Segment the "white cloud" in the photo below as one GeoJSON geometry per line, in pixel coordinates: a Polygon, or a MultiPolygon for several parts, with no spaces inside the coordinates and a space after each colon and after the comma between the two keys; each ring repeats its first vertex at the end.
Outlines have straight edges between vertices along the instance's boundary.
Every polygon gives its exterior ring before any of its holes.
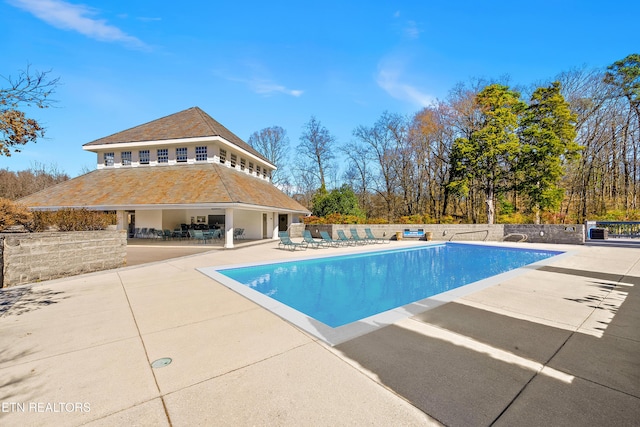
{"type": "Polygon", "coordinates": [[[108,42],[120,42],[132,48],[141,49],[148,49],[147,45],[136,37],[127,34],[118,28],[107,23],[106,20],[95,19],[91,16],[97,15],[97,10],[84,5],[73,4],[60,0],[9,0],[9,3],[32,14],[43,21],[57,28],[74,31],[96,40],[108,42]]]}
{"type": "Polygon", "coordinates": [[[302,90],[294,89],[290,89],[282,85],[266,79],[258,78],[251,78],[249,79],[231,76],[225,73],[215,72],[219,75],[227,80],[240,83],[246,85],[254,92],[261,95],[268,96],[279,93],[295,97],[299,97],[305,92],[302,90]]]}
{"type": "Polygon", "coordinates": [[[415,39],[419,38],[421,32],[422,32],[415,21],[408,21],[406,26],[404,29],[404,33],[407,37],[411,39],[415,39]]]}
{"type": "Polygon", "coordinates": [[[270,95],[274,93],[281,93],[297,97],[301,96],[304,92],[301,90],[295,90],[289,89],[284,86],[269,81],[261,80],[251,80],[246,82],[255,92],[264,95],[270,95]]]}
{"type": "Polygon", "coordinates": [[[411,103],[420,107],[424,107],[429,105],[436,101],[434,97],[403,81],[404,76],[403,67],[401,64],[388,61],[383,61],[378,68],[378,73],[376,79],[377,84],[391,96],[397,99],[411,103]]]}

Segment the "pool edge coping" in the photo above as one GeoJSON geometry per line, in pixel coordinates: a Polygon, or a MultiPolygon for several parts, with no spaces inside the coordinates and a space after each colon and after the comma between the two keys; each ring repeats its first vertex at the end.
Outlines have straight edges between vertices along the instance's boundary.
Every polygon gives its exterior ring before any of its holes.
{"type": "MultiPolygon", "coordinates": [[[[278,261],[273,260],[250,263],[242,263],[208,267],[195,268],[201,273],[271,312],[291,324],[333,347],[350,340],[390,325],[400,320],[412,317],[465,296],[490,287],[509,279],[516,277],[576,254],[578,250],[555,250],[558,254],[542,260],[502,273],[483,279],[398,307],[334,328],[327,325],[293,308],[232,279],[218,272],[225,269],[292,262],[314,259],[319,259],[375,252],[381,252],[400,249],[386,249],[378,248],[340,254],[324,254],[317,256],[294,258],[278,261]]],[[[488,242],[451,242],[455,244],[470,244],[474,245],[513,248],[514,246],[507,245],[485,244],[488,242]]],[[[424,246],[439,246],[448,242],[427,242],[424,246]]],[[[547,251],[555,251],[551,249],[543,249],[547,251]]]]}

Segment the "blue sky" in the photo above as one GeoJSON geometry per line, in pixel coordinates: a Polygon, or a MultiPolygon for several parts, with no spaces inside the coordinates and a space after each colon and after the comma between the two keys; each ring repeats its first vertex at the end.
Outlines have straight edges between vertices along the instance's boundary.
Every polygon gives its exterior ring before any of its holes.
{"type": "Polygon", "coordinates": [[[55,95],[57,107],[30,112],[47,127],[45,138],[8,158],[0,156],[0,168],[23,170],[37,164],[52,165],[74,177],[84,169],[95,169],[95,154],[82,151],[82,144],[197,105],[245,141],[253,131],[276,125],[286,128],[293,150],[298,143],[303,126],[314,115],[342,144],[351,141],[354,127],[373,124],[384,111],[411,115],[436,99],[444,99],[455,84],[476,77],[497,78],[509,74],[511,84],[529,85],[550,80],[559,73],[578,67],[601,68],[640,50],[640,35],[636,26],[640,2],[632,1],[413,1],[246,1],[242,2],[202,1],[184,2],[152,1],[0,0],[1,53],[0,76],[14,76],[29,63],[34,70],[52,70],[51,76],[62,79],[55,95]]]}

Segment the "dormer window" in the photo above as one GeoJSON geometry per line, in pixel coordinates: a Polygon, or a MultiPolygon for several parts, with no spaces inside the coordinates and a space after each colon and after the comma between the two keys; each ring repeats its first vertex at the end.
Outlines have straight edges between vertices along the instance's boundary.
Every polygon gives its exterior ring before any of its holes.
{"type": "Polygon", "coordinates": [[[200,147],[196,147],[196,161],[207,161],[207,148],[206,146],[202,146],[200,147]]]}
{"type": "Polygon", "coordinates": [[[226,154],[227,156],[226,150],[225,150],[221,148],[219,151],[219,153],[220,163],[222,164],[226,163],[226,154]]]}
{"type": "Polygon", "coordinates": [[[114,166],[114,160],[115,156],[113,152],[107,152],[109,153],[104,153],[104,165],[107,166],[114,166]]]}
{"type": "Polygon", "coordinates": [[[168,149],[158,149],[157,151],[158,163],[168,163],[168,149]]]}
{"type": "Polygon", "coordinates": [[[139,153],[139,163],[142,164],[148,165],[149,164],[150,152],[149,150],[140,150],[139,153]]]}
{"type": "Polygon", "coordinates": [[[187,148],[185,147],[181,147],[176,149],[176,161],[179,162],[187,162],[187,148]]]}
{"type": "Polygon", "coordinates": [[[132,154],[130,151],[126,151],[121,153],[121,162],[123,166],[127,166],[131,165],[131,162],[132,154]]]}

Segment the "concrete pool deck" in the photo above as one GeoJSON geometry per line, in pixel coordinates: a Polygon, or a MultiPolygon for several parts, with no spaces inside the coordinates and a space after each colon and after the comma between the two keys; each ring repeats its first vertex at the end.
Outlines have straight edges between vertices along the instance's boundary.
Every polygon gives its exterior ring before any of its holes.
{"type": "MultiPolygon", "coordinates": [[[[640,413],[640,250],[633,248],[518,244],[513,246],[575,251],[575,254],[370,333],[331,347],[195,270],[199,267],[293,258],[368,249],[338,248],[290,252],[276,249],[276,242],[230,250],[214,250],[190,256],[4,290],[0,293],[0,425],[174,425],[440,425],[636,425],[640,413]],[[154,369],[149,364],[165,356],[172,359],[171,365],[154,369]]],[[[383,246],[389,248],[421,243],[402,241],[383,246]]]]}

